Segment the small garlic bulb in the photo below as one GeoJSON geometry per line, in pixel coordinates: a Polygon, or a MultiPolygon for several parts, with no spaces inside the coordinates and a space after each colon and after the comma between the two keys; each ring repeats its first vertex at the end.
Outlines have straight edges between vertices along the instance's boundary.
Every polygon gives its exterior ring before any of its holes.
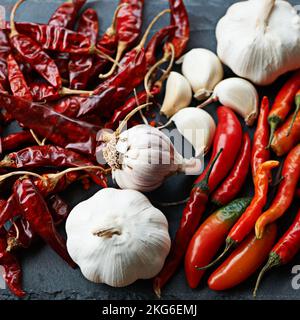
{"type": "Polygon", "coordinates": [[[167,81],[165,97],[161,109],[161,113],[168,117],[170,117],[176,113],[177,111],[190,105],[192,98],[192,91],[189,83],[186,78],[179,73],[174,71],[170,73],[167,81]]]}
{"type": "Polygon", "coordinates": [[[143,192],[151,191],[159,187],[167,177],[177,172],[183,172],[194,168],[195,172],[199,172],[201,168],[195,166],[200,164],[194,159],[186,160],[176,151],[170,139],[162,132],[158,129],[147,125],[137,125],[123,132],[117,137],[113,134],[104,148],[103,153],[104,158],[112,169],[112,176],[120,188],[137,190],[143,192]]]}
{"type": "Polygon", "coordinates": [[[174,115],[170,120],[174,123],[179,132],[191,143],[194,148],[196,157],[205,154],[209,149],[213,141],[214,135],[215,135],[216,125],[214,120],[209,113],[204,110],[197,108],[190,107],[181,110],[174,115]]]}
{"type": "Polygon", "coordinates": [[[198,100],[203,100],[210,96],[212,91],[216,85],[218,83],[222,80],[224,74],[222,64],[216,54],[209,50],[200,48],[196,48],[198,49],[193,49],[183,56],[182,71],[183,75],[187,78],[191,85],[194,93],[194,97],[198,100]]]}
{"type": "Polygon", "coordinates": [[[258,105],[259,99],[257,91],[255,87],[248,81],[244,79],[238,78],[229,78],[220,82],[215,88],[212,97],[198,107],[203,107],[207,105],[212,102],[219,101],[221,104],[230,108],[243,117],[247,125],[249,126],[253,125],[258,115],[258,105]]]}

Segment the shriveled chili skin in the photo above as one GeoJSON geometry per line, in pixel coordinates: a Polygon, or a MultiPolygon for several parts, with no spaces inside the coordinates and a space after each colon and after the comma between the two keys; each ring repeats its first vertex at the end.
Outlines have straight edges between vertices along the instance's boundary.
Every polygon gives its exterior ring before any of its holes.
{"type": "Polygon", "coordinates": [[[175,273],[185,253],[189,243],[197,228],[204,212],[205,211],[209,193],[214,191],[218,184],[224,179],[231,168],[239,151],[242,138],[242,130],[241,125],[232,110],[226,107],[219,107],[217,112],[218,118],[218,122],[211,159],[207,167],[195,182],[191,192],[189,200],[185,207],[179,226],[172,244],[170,253],[161,272],[154,278],[154,289],[158,296],[162,288],[175,273]],[[208,179],[208,183],[204,184],[205,177],[211,171],[208,179]],[[216,154],[219,154],[218,159],[216,154]],[[222,150],[221,154],[218,153],[222,150]]]}
{"type": "Polygon", "coordinates": [[[69,206],[68,205],[61,197],[56,194],[52,195],[46,199],[47,203],[53,219],[54,224],[57,225],[61,224],[66,219],[70,212],[69,206]]]}
{"type": "Polygon", "coordinates": [[[13,56],[12,54],[9,54],[7,58],[8,78],[10,87],[12,92],[14,96],[22,97],[30,101],[32,100],[32,97],[29,86],[27,84],[24,76],[17,62],[13,56]]]}
{"type": "Polygon", "coordinates": [[[277,156],[282,156],[288,153],[296,144],[300,142],[300,112],[299,112],[296,117],[293,125],[291,130],[290,130],[292,122],[293,116],[292,114],[283,124],[280,128],[275,131],[274,138],[271,145],[272,150],[276,153],[277,156]]]}
{"type": "Polygon", "coordinates": [[[277,232],[277,228],[275,224],[273,224],[268,227],[264,236],[261,240],[256,239],[255,234],[250,234],[244,242],[237,248],[233,252],[211,276],[208,281],[209,288],[216,291],[220,291],[230,289],[243,282],[256,272],[266,259],[276,239],[277,232]]]}
{"type": "Polygon", "coordinates": [[[16,201],[16,198],[14,194],[12,194],[5,203],[5,205],[1,208],[0,215],[0,228],[3,227],[6,222],[15,217],[18,216],[20,211],[18,205],[16,201]]]}
{"type": "Polygon", "coordinates": [[[36,234],[32,229],[29,223],[24,217],[20,216],[14,221],[14,225],[12,225],[8,231],[7,242],[8,247],[10,251],[16,250],[16,249],[20,248],[24,248],[26,249],[30,247],[33,241],[37,239],[37,235],[36,234]],[[16,227],[18,230],[18,234],[17,236],[16,227]]]}
{"type": "Polygon", "coordinates": [[[55,11],[50,18],[48,22],[48,25],[67,28],[72,29],[74,26],[76,20],[77,14],[86,2],[86,0],[75,0],[71,1],[68,1],[60,5],[55,11]]]}
{"type": "Polygon", "coordinates": [[[259,166],[270,158],[270,152],[268,148],[267,148],[269,140],[269,126],[268,122],[269,108],[269,101],[267,97],[264,97],[261,103],[260,112],[257,123],[257,125],[253,140],[253,143],[251,159],[252,176],[254,180],[254,178],[257,170],[259,166]]]}
{"type": "MultiPolygon", "coordinates": [[[[169,0],[169,3],[171,11],[171,25],[175,25],[177,28],[169,38],[169,42],[173,44],[175,51],[175,57],[176,59],[182,56],[187,46],[189,40],[190,34],[190,30],[189,19],[187,11],[184,4],[183,0],[169,0]]],[[[168,46],[165,46],[165,50],[169,50],[168,46]]]]}
{"type": "Polygon", "coordinates": [[[30,128],[39,136],[47,138],[47,140],[52,142],[56,145],[77,151],[78,152],[86,154],[93,158],[95,157],[96,141],[97,132],[102,128],[89,124],[85,122],[69,118],[56,112],[51,108],[45,104],[31,103],[23,99],[0,93],[0,103],[9,113],[13,113],[16,119],[26,127],[30,128]]]}
{"type": "Polygon", "coordinates": [[[39,102],[37,101],[48,101],[57,100],[62,97],[61,96],[58,89],[51,86],[46,83],[38,82],[33,82],[29,84],[31,94],[33,101],[39,102]]]}
{"type": "Polygon", "coordinates": [[[232,169],[227,177],[215,191],[211,197],[213,203],[217,204],[219,206],[223,206],[227,204],[234,199],[235,199],[241,190],[246,180],[249,168],[250,163],[251,151],[251,140],[248,133],[244,133],[243,137],[242,144],[239,154],[232,169]]]}
{"type": "Polygon", "coordinates": [[[29,131],[20,131],[22,132],[14,133],[2,138],[2,152],[4,152],[17,149],[27,144],[31,143],[35,143],[35,141],[32,135],[29,131]]]}
{"type": "Polygon", "coordinates": [[[55,88],[60,88],[62,85],[62,81],[60,76],[59,71],[55,63],[42,49],[37,43],[27,36],[22,34],[16,34],[10,38],[10,44],[17,52],[21,57],[23,61],[28,63],[46,80],[55,88]]]}
{"type": "Polygon", "coordinates": [[[10,52],[11,48],[10,47],[8,38],[4,30],[0,30],[0,84],[5,91],[8,87],[7,74],[7,65],[6,61],[7,57],[10,52]]]}
{"type": "Polygon", "coordinates": [[[291,204],[293,200],[297,187],[298,182],[300,177],[300,144],[293,148],[286,158],[283,165],[282,171],[282,175],[283,179],[279,186],[277,193],[269,209],[262,214],[257,221],[255,227],[256,237],[261,238],[264,232],[265,227],[269,224],[277,220],[284,214],[291,204]]]}
{"type": "Polygon", "coordinates": [[[18,261],[16,257],[11,253],[6,251],[7,245],[7,233],[3,227],[0,231],[0,265],[2,265],[4,269],[4,273],[3,276],[5,281],[11,292],[15,295],[19,297],[24,297],[26,293],[22,288],[22,273],[21,266],[18,261]]]}
{"type": "MultiPolygon", "coordinates": [[[[75,89],[85,89],[87,85],[90,76],[90,72],[93,66],[94,57],[90,55],[81,55],[71,55],[69,66],[69,78],[70,88],[75,89]]],[[[79,19],[78,24],[77,31],[83,34],[88,37],[92,45],[96,45],[99,29],[98,16],[96,11],[91,8],[87,8],[82,14],[79,19]]]]}
{"type": "Polygon", "coordinates": [[[279,166],[279,161],[267,161],[260,165],[256,173],[254,181],[254,185],[255,193],[250,205],[249,206],[231,230],[226,240],[227,245],[232,243],[237,244],[244,240],[247,235],[251,232],[254,227],[257,220],[261,214],[263,209],[266,204],[267,200],[267,195],[269,186],[269,182],[271,175],[271,170],[279,166]]]}
{"type": "Polygon", "coordinates": [[[226,206],[220,209],[207,218],[197,230],[190,242],[185,257],[185,272],[188,284],[192,288],[196,288],[199,284],[205,272],[204,270],[197,270],[196,267],[204,266],[208,264],[216,253],[224,241],[231,227],[244,211],[249,204],[251,200],[250,198],[241,198],[231,202],[226,206]]]}
{"type": "Polygon", "coordinates": [[[24,178],[24,179],[16,181],[13,188],[16,198],[21,210],[22,215],[30,224],[35,233],[37,233],[45,242],[49,244],[56,253],[67,262],[70,266],[75,267],[75,264],[70,257],[67,251],[65,241],[60,235],[55,228],[53,220],[46,203],[44,199],[37,189],[32,181],[28,178],[24,178]]]}

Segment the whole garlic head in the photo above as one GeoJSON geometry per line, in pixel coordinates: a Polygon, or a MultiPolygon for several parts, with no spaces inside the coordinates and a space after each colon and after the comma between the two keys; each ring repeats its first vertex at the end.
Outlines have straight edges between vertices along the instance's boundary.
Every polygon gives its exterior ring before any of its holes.
{"type": "Polygon", "coordinates": [[[300,17],[297,12],[288,1],[276,0],[249,0],[233,4],[228,10],[226,14],[219,22],[216,29],[216,33],[218,45],[217,50],[219,56],[223,63],[230,67],[234,73],[241,77],[248,79],[258,85],[267,85],[272,83],[281,75],[289,71],[300,68],[300,17]]]}
{"type": "Polygon", "coordinates": [[[159,273],[169,252],[171,243],[168,231],[168,223],[162,212],[155,208],[143,194],[132,190],[119,190],[111,188],[101,190],[89,199],[78,204],[71,212],[66,222],[67,242],[67,248],[71,257],[79,266],[83,274],[88,280],[98,283],[104,283],[114,287],[123,287],[129,285],[139,279],[150,279],[159,273]]]}

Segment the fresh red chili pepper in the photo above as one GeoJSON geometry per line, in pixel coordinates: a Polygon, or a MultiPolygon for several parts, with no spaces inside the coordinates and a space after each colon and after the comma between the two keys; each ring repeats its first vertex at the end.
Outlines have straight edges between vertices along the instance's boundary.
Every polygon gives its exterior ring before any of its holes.
{"type": "Polygon", "coordinates": [[[11,28],[11,32],[9,37],[11,46],[14,48],[24,61],[29,63],[39,74],[53,86],[57,88],[61,87],[62,83],[58,68],[55,63],[41,48],[38,44],[29,37],[25,35],[18,33],[15,26],[14,19],[15,14],[18,7],[25,0],[19,0],[12,9],[10,22],[11,28]]]}
{"type": "Polygon", "coordinates": [[[271,133],[270,134],[269,147],[271,144],[273,139],[274,133],[277,128],[285,119],[291,110],[293,105],[295,96],[300,86],[300,69],[293,74],[293,75],[286,83],[279,92],[277,96],[269,114],[268,119],[270,126],[271,133]]]}
{"type": "Polygon", "coordinates": [[[86,95],[90,96],[93,92],[94,91],[76,90],[75,90],[63,87],[59,89],[55,88],[51,86],[46,83],[36,82],[34,82],[29,84],[30,90],[31,95],[34,101],[52,101],[57,100],[67,95],[86,95]]]}
{"type": "Polygon", "coordinates": [[[296,191],[296,197],[299,198],[300,198],[300,189],[299,187],[296,191]]]}
{"type": "MultiPolygon", "coordinates": [[[[72,55],[69,64],[69,76],[70,88],[79,90],[85,89],[87,85],[90,76],[90,72],[93,66],[94,57],[85,55],[72,55]]],[[[96,43],[99,30],[98,16],[96,11],[90,7],[84,11],[80,17],[78,24],[77,32],[84,34],[90,39],[91,45],[95,45],[96,43]]]]}
{"type": "Polygon", "coordinates": [[[35,141],[32,135],[29,131],[21,131],[23,132],[14,133],[2,138],[2,152],[8,151],[10,150],[14,150],[23,146],[30,143],[34,143],[35,141]]]}
{"type": "Polygon", "coordinates": [[[251,200],[250,198],[241,198],[233,201],[224,207],[219,209],[213,214],[207,218],[197,230],[189,244],[185,257],[185,272],[188,283],[191,288],[196,288],[199,284],[203,276],[205,271],[200,271],[196,269],[196,267],[208,264],[221,246],[232,226],[245,210],[249,204],[251,200]]]}
{"type": "Polygon", "coordinates": [[[75,264],[70,257],[68,253],[66,248],[65,241],[56,230],[54,224],[51,214],[43,197],[34,184],[29,178],[25,178],[16,181],[13,188],[14,192],[17,202],[20,207],[22,215],[30,224],[33,230],[47,243],[51,246],[53,250],[65,260],[70,266],[74,267],[75,264]]]}
{"type": "Polygon", "coordinates": [[[71,0],[73,1],[68,1],[59,6],[56,10],[52,15],[48,22],[48,25],[67,28],[72,29],[74,26],[76,20],[77,14],[86,2],[86,0],[71,0]]]}
{"type": "Polygon", "coordinates": [[[271,269],[289,263],[295,256],[299,252],[300,248],[300,210],[298,210],[296,217],[293,222],[293,223],[286,232],[277,243],[270,252],[268,261],[261,271],[257,281],[253,295],[256,296],[257,291],[261,281],[265,273],[271,269]]]}
{"type": "Polygon", "coordinates": [[[217,189],[213,194],[211,198],[213,203],[219,206],[223,206],[227,204],[231,201],[236,198],[244,184],[248,173],[250,163],[251,151],[251,141],[248,133],[244,133],[243,137],[242,144],[239,154],[232,169],[227,177],[217,189]]]}
{"type": "Polygon", "coordinates": [[[275,131],[271,146],[272,150],[276,153],[277,156],[282,156],[286,154],[296,145],[300,142],[300,114],[299,112],[294,120],[292,115],[285,121],[281,127],[280,127],[275,131]]]}
{"type": "Polygon", "coordinates": [[[116,69],[124,51],[131,48],[134,44],[135,45],[141,32],[142,26],[142,18],[143,12],[144,0],[120,0],[120,5],[125,5],[120,8],[117,16],[116,23],[116,34],[118,41],[117,52],[115,62],[112,67],[110,71],[103,75],[99,76],[103,78],[106,78],[112,75],[116,69]]]}
{"type": "Polygon", "coordinates": [[[17,62],[13,56],[12,54],[9,54],[7,59],[8,77],[9,82],[11,90],[14,96],[18,96],[28,100],[30,101],[32,100],[32,96],[29,88],[17,62]]]}
{"type": "Polygon", "coordinates": [[[269,101],[267,97],[263,97],[261,104],[260,111],[256,129],[253,140],[253,144],[251,160],[252,175],[254,179],[259,166],[263,163],[270,159],[270,152],[267,147],[269,140],[269,127],[268,123],[269,105],[269,101]]]}
{"type": "MultiPolygon", "coordinates": [[[[187,46],[189,40],[190,34],[190,30],[188,14],[184,4],[183,0],[169,0],[170,7],[171,11],[171,24],[177,27],[169,39],[169,42],[173,44],[175,51],[175,59],[181,57],[187,46]]],[[[169,51],[169,47],[165,44],[165,51],[169,51]]]]}
{"type": "Polygon", "coordinates": [[[23,297],[26,293],[23,291],[21,283],[22,281],[22,272],[21,267],[16,257],[11,253],[6,251],[7,243],[7,233],[3,227],[0,231],[0,265],[2,265],[4,269],[4,274],[3,276],[5,281],[9,288],[12,293],[19,297],[23,297]]]}
{"type": "Polygon", "coordinates": [[[220,291],[230,289],[243,282],[256,272],[266,259],[276,239],[277,229],[276,225],[273,224],[268,227],[264,236],[261,240],[256,239],[255,235],[250,234],[247,238],[239,247],[235,249],[232,253],[210,277],[208,281],[209,288],[216,291],[220,291]]]}
{"type": "Polygon", "coordinates": [[[269,209],[262,214],[257,221],[255,226],[255,230],[257,238],[261,238],[264,232],[265,227],[269,224],[275,221],[281,217],[286,211],[292,203],[300,176],[300,143],[293,149],[292,149],[286,158],[283,165],[282,174],[283,179],[279,186],[277,193],[269,209]]]}
{"type": "Polygon", "coordinates": [[[290,126],[288,134],[290,134],[291,130],[292,130],[293,126],[298,114],[299,114],[300,108],[300,89],[299,89],[296,94],[295,99],[296,108],[293,115],[291,126],[290,126]]]}
{"type": "MultiPolygon", "coordinates": [[[[58,146],[48,145],[42,146],[36,146],[28,147],[24,149],[9,154],[4,157],[0,162],[0,166],[12,168],[24,169],[42,167],[48,166],[59,167],[73,167],[94,166],[94,163],[86,159],[82,156],[76,153],[71,150],[67,150],[58,146]]],[[[95,182],[103,187],[107,187],[107,182],[105,177],[101,171],[92,171],[91,176],[95,182]]]]}
{"type": "Polygon", "coordinates": [[[188,202],[184,210],[179,227],[172,245],[170,253],[162,270],[154,280],[154,290],[157,295],[160,296],[161,289],[173,275],[178,267],[183,257],[187,247],[198,226],[207,204],[209,193],[214,191],[217,186],[227,175],[234,164],[235,159],[239,151],[242,138],[242,131],[241,124],[232,110],[226,107],[219,107],[217,110],[218,120],[219,120],[215,136],[214,145],[211,159],[207,167],[195,182],[188,202]],[[221,149],[223,150],[217,159],[216,158],[221,149]]]}
{"type": "Polygon", "coordinates": [[[6,108],[7,111],[14,114],[16,120],[32,130],[39,136],[47,138],[50,141],[59,146],[74,150],[88,155],[95,158],[96,138],[97,133],[101,128],[82,121],[72,119],[56,112],[51,108],[45,104],[33,103],[17,97],[9,96],[11,95],[0,94],[0,105],[6,108]]]}

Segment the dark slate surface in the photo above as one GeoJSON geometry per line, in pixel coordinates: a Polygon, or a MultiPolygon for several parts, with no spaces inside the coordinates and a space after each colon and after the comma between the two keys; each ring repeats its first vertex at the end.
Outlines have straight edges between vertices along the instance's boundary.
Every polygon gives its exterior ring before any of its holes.
{"type": "MultiPolygon", "coordinates": [[[[73,271],[44,244],[38,243],[29,250],[20,254],[24,272],[24,286],[28,294],[26,299],[151,299],[155,298],[152,290],[151,281],[139,281],[129,287],[120,289],[112,288],[105,285],[98,285],[88,282],[81,274],[79,269],[73,271]]],[[[214,30],[217,22],[225,13],[228,6],[237,1],[229,0],[185,0],[190,15],[191,31],[191,40],[188,48],[203,47],[215,51],[216,45],[214,30]]],[[[254,285],[255,276],[235,289],[221,293],[216,293],[208,289],[204,280],[198,289],[192,291],[186,283],[182,266],[179,271],[163,291],[163,299],[220,299],[224,300],[235,299],[243,300],[252,298],[251,291],[254,285]]],[[[291,272],[293,265],[300,264],[300,255],[298,255],[292,264],[278,269],[267,276],[261,287],[258,299],[299,299],[300,292],[293,289],[291,283],[293,276],[291,272]]],[[[179,176],[168,180],[165,185],[149,196],[155,201],[175,201],[187,197],[194,178],[179,176]]],[[[17,19],[39,22],[46,22],[53,11],[61,1],[47,0],[29,0],[22,5],[17,15],[17,19]]],[[[100,0],[98,1],[88,1],[87,5],[97,9],[100,19],[102,33],[110,23],[112,14],[118,2],[117,0],[100,0]]],[[[146,6],[144,14],[145,25],[160,11],[168,6],[168,0],[145,0],[146,6]]],[[[92,195],[98,189],[94,187],[87,192],[83,192],[79,185],[69,189],[64,196],[72,206],[92,195]]],[[[168,219],[170,226],[170,232],[172,236],[177,228],[183,207],[179,206],[171,208],[162,208],[168,219]]],[[[267,94],[272,98],[282,84],[284,77],[268,88],[260,89],[260,93],[267,94]]],[[[296,210],[295,205],[280,223],[282,233],[295,214],[296,210]]],[[[0,290],[0,299],[16,299],[6,290],[0,290]]],[[[242,193],[251,194],[253,190],[250,177],[242,193]]],[[[5,6],[8,13],[14,1],[8,0],[0,0],[0,4],[5,6]]],[[[168,16],[155,26],[154,31],[158,30],[162,24],[168,22],[168,16]]],[[[215,117],[215,106],[210,106],[206,109],[215,117]]],[[[252,136],[254,129],[248,129],[252,136]]],[[[293,0],[292,3],[297,4],[297,0],[293,0]]],[[[227,70],[227,76],[232,74],[227,70]]],[[[207,213],[211,212],[208,207],[207,213]]]]}

